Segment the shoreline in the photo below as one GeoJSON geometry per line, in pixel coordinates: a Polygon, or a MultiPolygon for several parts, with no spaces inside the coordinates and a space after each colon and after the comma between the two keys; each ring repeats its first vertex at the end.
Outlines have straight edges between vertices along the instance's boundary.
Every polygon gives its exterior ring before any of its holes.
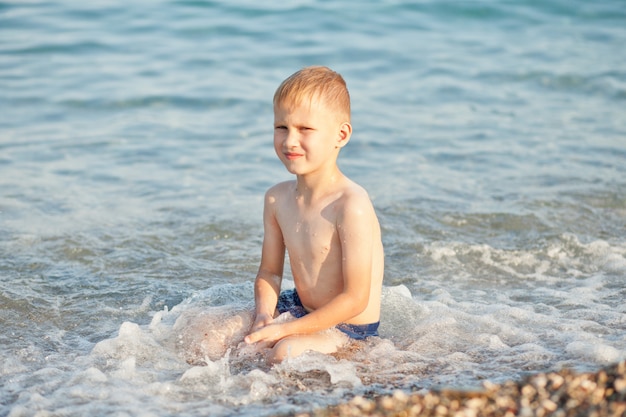
{"type": "Polygon", "coordinates": [[[345,403],[294,415],[300,417],[394,416],[411,417],[425,416],[484,417],[506,416],[543,417],[548,416],[569,417],[573,416],[614,417],[626,417],[626,361],[622,361],[593,372],[577,373],[567,369],[559,371],[534,374],[518,382],[509,381],[499,385],[485,382],[483,390],[465,391],[448,389],[432,390],[424,394],[408,394],[402,391],[397,391],[392,395],[385,395],[368,398],[357,396],[345,403]]]}

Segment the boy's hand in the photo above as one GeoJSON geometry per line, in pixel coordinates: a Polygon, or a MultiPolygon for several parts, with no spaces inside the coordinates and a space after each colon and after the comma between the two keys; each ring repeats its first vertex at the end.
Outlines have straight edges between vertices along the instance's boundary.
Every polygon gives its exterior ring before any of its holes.
{"type": "Polygon", "coordinates": [[[281,332],[282,324],[269,324],[262,327],[257,330],[254,330],[254,326],[252,332],[244,338],[244,341],[249,344],[260,342],[263,342],[272,344],[278,341],[283,337],[281,332]]]}
{"type": "Polygon", "coordinates": [[[252,336],[254,334],[258,333],[262,329],[271,324],[274,320],[273,316],[268,314],[257,314],[254,322],[251,327],[250,332],[244,339],[245,343],[250,344],[255,343],[263,339],[258,338],[258,335],[252,336]]]}
{"type": "Polygon", "coordinates": [[[274,319],[272,315],[266,314],[257,314],[254,322],[251,327],[250,333],[252,333],[272,323],[274,319]]]}

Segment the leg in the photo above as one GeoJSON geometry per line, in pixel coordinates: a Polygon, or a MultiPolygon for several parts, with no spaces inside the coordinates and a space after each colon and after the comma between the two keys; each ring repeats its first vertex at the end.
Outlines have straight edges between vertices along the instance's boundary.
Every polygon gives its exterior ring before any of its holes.
{"type": "Polygon", "coordinates": [[[300,355],[306,351],[315,351],[326,354],[334,353],[344,344],[348,341],[348,336],[335,329],[310,335],[296,335],[285,338],[277,342],[270,351],[268,357],[268,361],[273,364],[279,363],[287,358],[292,358],[300,355]]]}
{"type": "Polygon", "coordinates": [[[214,307],[199,311],[195,310],[188,310],[180,316],[174,325],[174,330],[177,335],[177,343],[188,363],[200,364],[207,359],[214,361],[223,357],[228,349],[236,347],[247,333],[252,323],[253,312],[225,306],[223,307],[214,307]]]}

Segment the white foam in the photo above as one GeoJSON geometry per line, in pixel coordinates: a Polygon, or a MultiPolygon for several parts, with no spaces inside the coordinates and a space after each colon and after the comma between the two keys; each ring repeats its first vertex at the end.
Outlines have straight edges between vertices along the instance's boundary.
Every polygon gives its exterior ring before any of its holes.
{"type": "Polygon", "coordinates": [[[491,350],[505,350],[511,348],[507,344],[502,341],[498,335],[481,334],[477,336],[477,342],[480,343],[488,349],[491,350]]]}
{"type": "Polygon", "coordinates": [[[325,355],[317,354],[312,354],[302,355],[295,358],[290,358],[279,365],[279,369],[285,370],[291,372],[302,372],[321,371],[325,372],[329,375],[331,384],[336,385],[342,383],[346,383],[352,387],[357,387],[362,385],[361,379],[357,376],[355,364],[346,360],[335,360],[325,355]]]}
{"type": "Polygon", "coordinates": [[[185,371],[180,378],[180,382],[190,385],[204,384],[208,386],[225,387],[225,381],[231,376],[228,364],[227,358],[223,358],[213,362],[214,361],[207,360],[203,366],[194,366],[185,371]]]}
{"type": "Polygon", "coordinates": [[[32,376],[46,379],[53,396],[47,400],[36,396],[34,391],[25,393],[12,410],[13,415],[30,415],[63,398],[69,410],[84,410],[84,403],[91,401],[106,401],[110,404],[127,404],[126,409],[134,415],[155,413],[159,408],[175,414],[185,409],[186,402],[204,399],[208,407],[216,406],[224,416],[232,406],[249,406],[296,396],[303,392],[310,394],[346,390],[357,392],[372,385],[387,386],[473,385],[484,379],[497,380],[502,375],[509,379],[533,369],[541,370],[557,366],[576,366],[578,362],[604,364],[625,357],[626,337],[617,338],[613,327],[626,323],[625,314],[602,304],[605,290],[605,278],[599,274],[577,279],[575,290],[543,286],[533,289],[533,297],[544,301],[544,305],[514,301],[522,291],[507,289],[496,295],[476,288],[461,292],[442,286],[413,298],[408,287],[403,285],[383,288],[380,338],[353,343],[350,348],[331,356],[313,353],[290,359],[272,368],[259,358],[260,352],[247,345],[237,345],[243,333],[238,333],[251,319],[250,311],[241,304],[211,305],[217,300],[228,300],[230,288],[236,293],[250,290],[234,286],[200,293],[172,308],[156,312],[147,326],[125,321],[121,324],[117,335],[97,343],[87,357],[77,358],[74,371],[61,371],[50,368],[32,376]],[[146,409],[137,395],[128,396],[129,390],[149,396],[155,405],[146,409]],[[208,333],[220,348],[212,351],[204,342],[208,333]]]}
{"type": "Polygon", "coordinates": [[[22,362],[18,357],[11,352],[3,351],[1,356],[0,354],[0,375],[5,376],[5,375],[16,374],[22,373],[27,371],[28,369],[22,362]]]}
{"type": "Polygon", "coordinates": [[[626,350],[621,350],[601,342],[602,341],[577,341],[570,343],[566,346],[565,350],[570,354],[588,359],[601,364],[611,364],[626,358],[626,350]]]}
{"type": "Polygon", "coordinates": [[[598,240],[583,244],[575,235],[563,234],[556,240],[543,247],[531,250],[511,250],[495,248],[485,244],[470,244],[459,242],[435,242],[425,245],[424,252],[429,258],[444,269],[457,271],[460,266],[464,267],[466,273],[471,274],[479,268],[488,268],[498,273],[524,280],[535,279],[552,282],[562,276],[564,271],[571,277],[584,277],[591,273],[602,271],[609,273],[621,273],[626,271],[626,245],[620,244],[611,244],[605,241],[598,240]]]}
{"type": "Polygon", "coordinates": [[[97,383],[103,383],[108,381],[108,377],[100,370],[94,367],[91,367],[80,373],[79,377],[76,382],[97,383]]]}
{"type": "Polygon", "coordinates": [[[130,358],[138,359],[143,362],[155,358],[155,353],[161,350],[156,340],[141,329],[138,324],[130,322],[124,322],[121,326],[117,337],[104,340],[95,345],[92,354],[124,360],[130,358]]]}

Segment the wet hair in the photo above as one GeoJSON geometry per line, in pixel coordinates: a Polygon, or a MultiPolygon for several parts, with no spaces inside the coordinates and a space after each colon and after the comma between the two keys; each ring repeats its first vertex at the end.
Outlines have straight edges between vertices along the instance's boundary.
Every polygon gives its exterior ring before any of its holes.
{"type": "Polygon", "coordinates": [[[302,69],[293,74],[282,82],[276,91],[273,100],[274,106],[281,105],[285,105],[289,106],[298,105],[317,98],[338,113],[338,116],[346,117],[348,122],[350,121],[350,98],[346,83],[340,74],[324,66],[310,66],[302,69]]]}

